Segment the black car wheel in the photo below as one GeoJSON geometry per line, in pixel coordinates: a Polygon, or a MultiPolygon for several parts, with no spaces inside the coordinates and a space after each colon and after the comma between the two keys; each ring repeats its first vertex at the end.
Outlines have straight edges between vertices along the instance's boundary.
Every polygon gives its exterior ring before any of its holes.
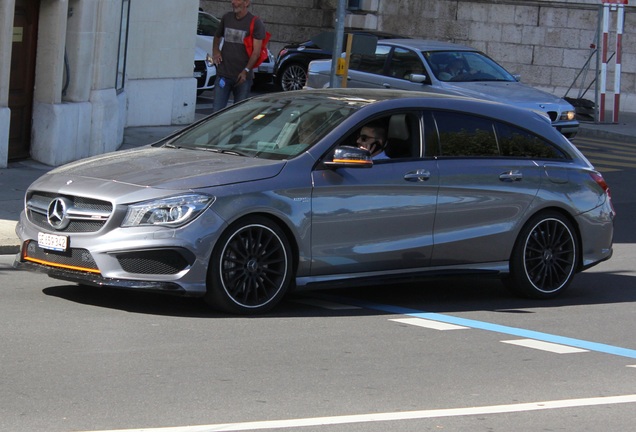
{"type": "Polygon", "coordinates": [[[284,233],[277,225],[265,218],[259,217],[249,217],[232,226],[221,236],[214,250],[208,276],[208,288],[205,298],[206,302],[213,307],[227,312],[249,314],[266,312],[278,303],[289,287],[292,276],[292,268],[291,249],[284,233]]]}
{"type": "Polygon", "coordinates": [[[511,257],[510,265],[511,275],[505,281],[507,287],[512,291],[523,296],[533,298],[551,298],[564,291],[572,280],[576,271],[579,249],[577,236],[573,227],[567,219],[558,213],[554,212],[545,212],[534,217],[523,228],[518,238],[511,257]]]}
{"type": "Polygon", "coordinates": [[[280,84],[283,91],[301,90],[305,86],[307,79],[307,69],[299,64],[295,63],[287,66],[284,70],[281,75],[280,84]]]}

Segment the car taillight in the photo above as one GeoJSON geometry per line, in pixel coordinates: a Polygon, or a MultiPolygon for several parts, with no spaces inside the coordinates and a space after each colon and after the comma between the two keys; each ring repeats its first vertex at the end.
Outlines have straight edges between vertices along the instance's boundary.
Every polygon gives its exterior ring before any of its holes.
{"type": "Polygon", "coordinates": [[[597,172],[591,172],[590,175],[593,180],[600,186],[607,196],[611,207],[614,214],[616,213],[611,198],[611,194],[610,189],[608,185],[601,174],[597,172]]]}
{"type": "Polygon", "coordinates": [[[281,49],[278,55],[279,58],[283,56],[287,53],[287,49],[286,48],[282,48],[284,49],[281,49]]]}

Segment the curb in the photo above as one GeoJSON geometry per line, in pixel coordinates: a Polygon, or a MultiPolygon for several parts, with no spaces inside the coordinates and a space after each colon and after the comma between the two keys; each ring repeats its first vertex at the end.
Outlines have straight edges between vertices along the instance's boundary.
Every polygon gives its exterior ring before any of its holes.
{"type": "Polygon", "coordinates": [[[19,245],[0,245],[0,255],[14,255],[18,253],[19,253],[20,247],[19,245]]]}

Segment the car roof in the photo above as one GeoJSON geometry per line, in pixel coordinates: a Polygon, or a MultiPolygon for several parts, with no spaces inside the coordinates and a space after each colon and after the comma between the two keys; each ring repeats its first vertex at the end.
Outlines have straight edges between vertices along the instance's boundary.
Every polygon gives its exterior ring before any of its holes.
{"type": "Polygon", "coordinates": [[[462,96],[434,92],[387,89],[357,88],[329,88],[325,89],[303,90],[263,95],[259,97],[298,98],[300,94],[304,98],[311,98],[315,97],[339,100],[344,104],[354,102],[361,107],[372,105],[377,105],[379,109],[391,109],[409,106],[416,108],[461,111],[475,115],[484,115],[488,117],[514,123],[539,134],[553,139],[560,134],[552,126],[545,116],[531,110],[512,106],[507,104],[462,96]],[[402,104],[399,100],[411,99],[411,103],[402,104]]]}
{"type": "MultiPolygon", "coordinates": [[[[406,36],[382,31],[365,29],[345,28],[344,31],[346,33],[351,33],[357,35],[365,35],[376,36],[379,40],[392,39],[406,40],[410,40],[410,38],[406,36]]],[[[286,45],[285,48],[294,48],[302,46],[307,47],[316,47],[315,43],[311,39],[300,42],[294,42],[286,45]]]]}
{"type": "Polygon", "coordinates": [[[478,51],[477,49],[464,45],[449,42],[425,39],[386,39],[378,42],[387,45],[400,46],[422,51],[478,51]]]}

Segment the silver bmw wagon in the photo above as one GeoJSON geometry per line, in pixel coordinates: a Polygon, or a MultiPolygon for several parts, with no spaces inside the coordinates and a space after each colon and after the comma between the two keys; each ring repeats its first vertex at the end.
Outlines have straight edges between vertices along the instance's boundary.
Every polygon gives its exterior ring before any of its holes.
{"type": "Polygon", "coordinates": [[[245,314],[262,313],[274,307],[289,290],[378,284],[436,275],[470,274],[499,276],[513,293],[547,299],[561,293],[571,282],[575,274],[611,257],[614,212],[607,183],[588,161],[542,114],[492,102],[446,95],[388,90],[330,89],[269,94],[238,103],[153,144],[94,157],[56,168],[34,182],[26,192],[24,209],[16,229],[22,245],[14,266],[44,272],[52,277],[89,286],[107,286],[203,297],[211,306],[222,311],[245,314]],[[372,155],[362,141],[372,140],[382,147],[381,158],[372,155]]]}
{"type": "MultiPolygon", "coordinates": [[[[574,107],[562,98],[520,82],[521,77],[510,73],[486,54],[472,47],[442,41],[410,39],[383,39],[378,42],[375,52],[371,54],[351,54],[347,78],[347,87],[368,88],[384,88],[443,93],[494,101],[542,112],[551,119],[553,126],[567,137],[572,138],[576,135],[579,126],[574,107]]],[[[313,89],[328,87],[331,79],[331,60],[314,60],[309,64],[306,88],[313,89]]]]}

